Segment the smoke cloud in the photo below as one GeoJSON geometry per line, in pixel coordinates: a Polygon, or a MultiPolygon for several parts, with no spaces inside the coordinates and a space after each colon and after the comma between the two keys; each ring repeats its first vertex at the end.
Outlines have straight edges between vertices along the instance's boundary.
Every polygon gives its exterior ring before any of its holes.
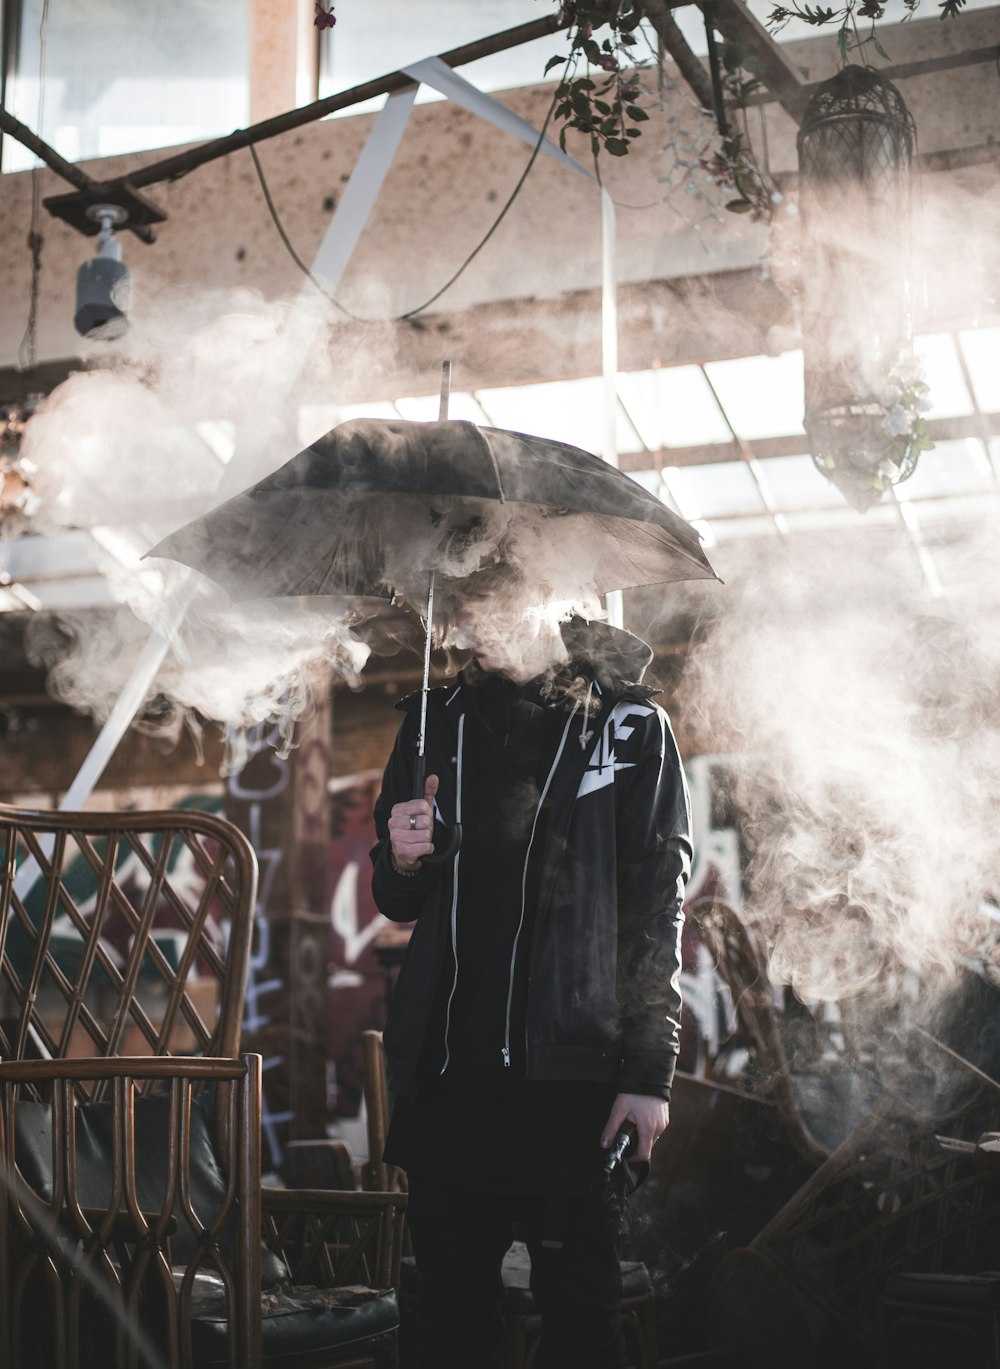
{"type": "Polygon", "coordinates": [[[746,917],[768,953],[775,981],[793,984],[804,1000],[844,1001],[900,969],[945,981],[959,964],[987,958],[992,926],[980,907],[995,900],[1000,882],[1000,560],[995,513],[934,549],[946,595],[932,599],[914,569],[913,550],[904,537],[839,535],[833,541],[746,547],[718,557],[727,582],[723,613],[704,620],[682,687],[682,712],[713,752],[731,753],[733,797],[744,819],[748,852],[746,917]]]}
{"type": "MultiPolygon", "coordinates": [[[[23,451],[41,507],[35,526],[45,533],[69,526],[91,531],[96,558],[119,608],[38,615],[28,628],[28,653],[50,669],[49,687],[62,701],[103,721],[117,700],[152,628],[165,634],[171,645],[138,725],[172,739],[188,726],[197,740],[203,718],[222,724],[231,740],[229,766],[237,762],[240,728],[276,721],[288,746],[295,722],[332,675],[356,688],[372,647],[388,654],[415,641],[408,621],[386,601],[337,597],[241,600],[239,584],[220,584],[166,559],[141,559],[161,539],[276,468],[341,417],[334,406],[338,391],[357,392],[355,372],[392,364],[390,333],[377,327],[344,358],[331,345],[333,321],[322,304],[267,303],[255,293],[225,291],[197,296],[149,293],[105,367],[74,374],[48,398],[26,429],[23,451]],[[299,414],[304,412],[319,431],[300,431],[299,414]]],[[[563,530],[556,549],[543,517],[512,517],[510,508],[477,500],[474,512],[457,506],[442,523],[401,515],[390,539],[369,527],[363,508],[352,521],[350,542],[360,560],[379,539],[389,588],[418,615],[426,605],[428,565],[440,566],[437,629],[443,643],[454,620],[454,587],[501,559],[512,571],[505,579],[503,610],[512,640],[537,654],[540,621],[554,625],[575,611],[600,616],[587,529],[563,530]]],[[[324,549],[293,525],[283,532],[283,557],[320,555],[324,549]]]]}
{"type": "Polygon", "coordinates": [[[371,613],[371,606],[328,599],[233,605],[217,584],[168,562],[141,562],[144,552],[167,533],[286,460],[303,444],[297,424],[301,407],[322,405],[333,422],[337,387],[352,383],[352,367],[381,365],[391,359],[382,342],[336,363],[329,347],[331,322],[322,303],[269,303],[250,291],[173,295],[148,289],[129,330],[102,368],[74,374],[48,398],[26,428],[23,450],[40,502],[37,529],[84,528],[92,532],[97,560],[120,607],[115,611],[40,615],[29,626],[27,647],[37,660],[51,667],[50,686],[58,697],[101,720],[108,716],[152,628],[167,633],[171,648],[152,689],[144,725],[175,737],[186,723],[197,733],[197,714],[237,729],[265,720],[281,722],[286,739],[316,687],[331,671],[355,686],[370,649],[352,628],[371,613]]]}

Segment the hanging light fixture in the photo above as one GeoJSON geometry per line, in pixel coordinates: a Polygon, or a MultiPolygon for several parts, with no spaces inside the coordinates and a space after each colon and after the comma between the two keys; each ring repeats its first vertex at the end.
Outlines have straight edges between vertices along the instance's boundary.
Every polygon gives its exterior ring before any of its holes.
{"type": "Polygon", "coordinates": [[[897,89],[875,70],[851,65],[820,85],[805,112],[798,138],[802,232],[802,327],[806,411],[804,421],[815,465],[860,512],[875,504],[887,488],[912,474],[920,451],[930,446],[922,414],[928,406],[925,385],[914,353],[910,293],[911,169],[915,136],[914,123],[897,89]]]}
{"type": "Polygon", "coordinates": [[[81,335],[110,340],[121,336],[127,328],[127,314],[130,280],[128,271],[122,260],[121,247],[114,230],[128,220],[127,211],[116,204],[93,204],[86,209],[86,219],[100,224],[96,255],[79,267],[77,275],[77,290],[74,326],[81,335]]]}

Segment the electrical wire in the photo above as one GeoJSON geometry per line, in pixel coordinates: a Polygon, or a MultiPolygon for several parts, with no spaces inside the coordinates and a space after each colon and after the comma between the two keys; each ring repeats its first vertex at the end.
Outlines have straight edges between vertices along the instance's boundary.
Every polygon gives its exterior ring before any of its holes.
{"type": "MultiPolygon", "coordinates": [[[[546,135],[559,95],[555,93],[551,101],[540,132],[527,163],[510,195],[488,230],[450,278],[433,294],[417,307],[406,312],[400,316],[400,322],[411,319],[437,301],[459,278],[496,232],[523,187],[545,141],[546,135]]],[[[569,66],[567,61],[563,79],[569,66]]]]}
{"type": "MultiPolygon", "coordinates": [[[[37,320],[41,265],[41,255],[44,239],[38,228],[41,207],[40,168],[37,160],[31,171],[31,210],[28,243],[31,259],[31,276],[29,290],[29,305],[26,327],[18,349],[18,360],[22,370],[33,369],[37,354],[37,320]]],[[[45,78],[49,0],[43,0],[39,29],[39,83],[36,126],[41,130],[44,116],[45,78]]]]}
{"type": "Polygon", "coordinates": [[[328,291],[312,272],[300,256],[289,238],[272,197],[260,160],[253,142],[247,143],[266,204],[273,222],[282,242],[292,259],[306,277],[320,293],[338,309],[353,321],[360,322],[367,321],[354,314],[344,306],[328,291]]]}
{"type": "Polygon", "coordinates": [[[554,94],[529,159],[509,196],[487,231],[447,281],[433,294],[416,307],[388,319],[367,319],[354,314],[325,289],[302,259],[291,243],[269,189],[265,175],[253,143],[248,141],[247,145],[251,154],[267,207],[283,244],[294,262],[320,293],[349,318],[357,322],[401,322],[411,320],[434,304],[461,276],[494,235],[522,189],[544,143],[557,100],[554,94]]]}

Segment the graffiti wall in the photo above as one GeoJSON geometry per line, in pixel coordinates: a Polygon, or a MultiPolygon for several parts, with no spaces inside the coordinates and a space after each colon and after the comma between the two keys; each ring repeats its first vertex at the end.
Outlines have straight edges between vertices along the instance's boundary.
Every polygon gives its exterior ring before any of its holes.
{"type": "Polygon", "coordinates": [[[371,771],[331,783],[330,890],[329,903],[331,937],[328,981],[329,995],[327,1037],[328,1059],[328,1103],[338,1116],[356,1116],[361,1104],[361,1076],[360,1033],[367,1028],[381,1029],[386,1019],[386,971],[376,958],[377,938],[392,926],[376,909],[370,887],[370,849],[374,840],[372,813],[380,784],[381,772],[371,771]]]}

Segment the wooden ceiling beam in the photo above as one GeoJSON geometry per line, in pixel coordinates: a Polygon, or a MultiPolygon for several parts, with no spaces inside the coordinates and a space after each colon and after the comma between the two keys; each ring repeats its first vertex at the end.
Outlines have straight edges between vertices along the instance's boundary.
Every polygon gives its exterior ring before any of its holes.
{"type": "Polygon", "coordinates": [[[801,122],[803,113],[809,97],[809,91],[798,68],[793,64],[783,49],[741,0],[711,0],[711,20],[722,34],[745,51],[752,53],[757,60],[757,74],[777,101],[798,126],[801,122]]]}

